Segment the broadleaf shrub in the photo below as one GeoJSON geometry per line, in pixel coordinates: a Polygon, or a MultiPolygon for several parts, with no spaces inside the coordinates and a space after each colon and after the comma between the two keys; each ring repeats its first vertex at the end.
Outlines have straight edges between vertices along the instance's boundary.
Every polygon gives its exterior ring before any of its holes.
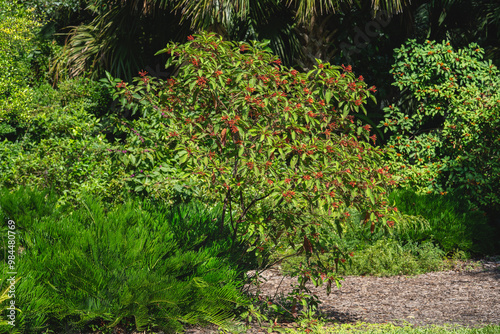
{"type": "Polygon", "coordinates": [[[447,42],[437,43],[428,41],[422,45],[412,39],[395,51],[395,63],[391,71],[395,80],[393,84],[401,89],[401,97],[398,103],[385,108],[385,118],[379,125],[391,134],[387,145],[396,150],[396,162],[405,178],[405,182],[408,187],[416,187],[418,191],[445,194],[454,190],[454,196],[461,196],[482,207],[492,211],[500,209],[500,105],[500,73],[493,63],[481,60],[484,52],[476,43],[462,49],[456,50],[447,42]]]}
{"type": "MultiPolygon", "coordinates": [[[[388,165],[383,163],[384,151],[368,142],[377,140],[375,135],[370,136],[370,127],[358,123],[353,115],[364,111],[363,104],[373,97],[374,88],[368,88],[362,77],[355,77],[350,66],[335,66],[322,62],[307,74],[282,67],[279,59],[264,50],[265,44],[257,42],[252,44],[227,42],[213,34],[203,33],[188,38],[186,45],[170,44],[162,52],[172,55],[167,65],[175,67],[176,75],[166,80],[151,78],[142,70],[134,86],[108,76],[109,82],[124,106],[140,114],[145,120],[162,129],[154,140],[136,130],[141,146],[150,141],[148,150],[167,146],[172,149],[186,179],[196,183],[205,201],[223,203],[223,218],[226,213],[234,238],[243,238],[259,256],[284,243],[310,256],[336,247],[331,237],[333,233],[341,233],[342,223],[353,207],[362,212],[364,222],[373,230],[393,225],[397,213],[388,204],[386,194],[394,181],[388,165]]],[[[311,279],[318,284],[325,278],[329,285],[336,280],[335,269],[339,254],[333,252],[332,258],[314,265],[309,261],[301,277],[302,284],[311,279]]],[[[225,219],[221,219],[219,225],[222,230],[225,219]]]]}

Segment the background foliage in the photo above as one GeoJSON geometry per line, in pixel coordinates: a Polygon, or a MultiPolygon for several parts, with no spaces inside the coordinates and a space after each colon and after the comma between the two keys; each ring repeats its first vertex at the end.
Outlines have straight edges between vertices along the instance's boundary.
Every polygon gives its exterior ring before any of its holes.
{"type": "Polygon", "coordinates": [[[35,29],[40,26],[31,11],[13,3],[5,1],[0,1],[0,65],[2,69],[0,76],[0,136],[12,133],[16,130],[10,123],[13,121],[25,121],[28,116],[26,113],[22,114],[16,114],[7,106],[11,103],[18,100],[22,101],[26,99],[26,94],[25,90],[30,82],[30,71],[31,67],[30,63],[29,54],[35,47],[34,39],[35,35],[35,29]]]}
{"type": "Polygon", "coordinates": [[[398,157],[397,161],[410,186],[416,186],[425,191],[431,191],[443,194],[452,191],[483,207],[495,210],[500,208],[499,188],[500,178],[500,84],[498,70],[493,64],[482,60],[483,50],[474,44],[464,49],[454,50],[448,41],[439,44],[428,41],[422,45],[410,40],[405,45],[395,51],[395,63],[391,72],[394,77],[394,83],[402,92],[402,96],[398,103],[385,108],[385,118],[379,126],[392,133],[387,144],[396,150],[398,157]]]}

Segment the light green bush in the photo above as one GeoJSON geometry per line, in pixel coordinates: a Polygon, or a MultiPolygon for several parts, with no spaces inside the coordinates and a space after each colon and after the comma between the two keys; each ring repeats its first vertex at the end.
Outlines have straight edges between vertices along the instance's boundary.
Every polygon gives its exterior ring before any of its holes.
{"type": "Polygon", "coordinates": [[[77,79],[62,84],[57,90],[47,85],[27,89],[29,97],[20,104],[10,106],[20,114],[29,115],[23,124],[18,123],[15,138],[6,137],[0,143],[0,185],[12,188],[22,185],[53,188],[63,195],[62,201],[76,199],[84,190],[97,194],[105,194],[109,197],[119,196],[126,181],[123,173],[113,162],[111,145],[102,131],[103,127],[100,119],[94,114],[102,113],[109,104],[109,97],[98,83],[77,79]]]}
{"type": "Polygon", "coordinates": [[[30,62],[29,55],[31,51],[35,49],[35,31],[40,25],[36,20],[32,11],[24,8],[12,1],[0,0],[0,67],[2,70],[0,73],[0,138],[5,134],[13,132],[12,122],[21,122],[28,118],[27,110],[25,108],[22,113],[16,113],[9,106],[12,102],[24,103],[26,95],[26,91],[30,82],[30,62]]]}

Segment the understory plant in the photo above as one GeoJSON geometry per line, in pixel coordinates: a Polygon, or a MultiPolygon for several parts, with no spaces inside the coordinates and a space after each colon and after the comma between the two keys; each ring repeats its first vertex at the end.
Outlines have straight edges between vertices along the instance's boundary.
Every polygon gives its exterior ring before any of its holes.
{"type": "Polygon", "coordinates": [[[455,50],[449,42],[438,43],[429,41],[419,45],[415,40],[411,40],[395,51],[395,62],[391,71],[394,77],[394,84],[402,91],[398,102],[385,108],[385,118],[379,126],[390,134],[387,145],[396,151],[395,164],[404,176],[404,184],[409,187],[415,187],[418,191],[444,195],[453,191],[455,196],[464,198],[492,212],[500,210],[500,116],[500,77],[498,69],[490,62],[483,60],[484,50],[474,43],[460,50],[455,50]]]}
{"type": "MultiPolygon", "coordinates": [[[[161,52],[171,56],[167,66],[176,74],[167,80],[152,78],[143,70],[133,85],[108,76],[109,82],[123,106],[142,116],[137,122],[147,123],[150,129],[141,133],[131,122],[130,127],[142,143],[151,142],[149,149],[153,151],[160,147],[169,147],[183,172],[178,177],[195,183],[204,201],[218,203],[223,206],[219,229],[223,230],[227,221],[234,239],[246,242],[261,261],[265,255],[277,248],[290,246],[295,251],[304,253],[307,259],[298,274],[300,289],[305,290],[305,283],[311,280],[316,284],[327,283],[327,288],[340,281],[335,269],[341,255],[333,236],[342,233],[342,224],[354,207],[361,212],[365,226],[373,231],[393,226],[397,213],[387,200],[388,189],[395,183],[389,167],[384,161],[385,151],[373,146],[377,136],[370,136],[370,127],[359,124],[353,116],[364,111],[364,104],[373,97],[374,87],[368,88],[362,76],[355,77],[350,66],[336,66],[321,62],[307,74],[283,67],[280,60],[266,50],[266,43],[256,42],[251,44],[227,42],[214,34],[204,33],[189,37],[186,44],[170,44],[161,52]],[[331,255],[326,259],[313,256],[324,252],[331,255]],[[156,134],[155,141],[145,136],[153,130],[156,134]]],[[[157,165],[154,172],[161,176],[161,167],[157,165]]]]}
{"type": "MultiPolygon", "coordinates": [[[[109,206],[96,198],[84,197],[76,209],[72,206],[63,206],[54,209],[58,197],[47,191],[32,191],[23,188],[14,193],[2,188],[0,198],[0,216],[2,220],[13,219],[16,224],[16,270],[20,280],[16,285],[16,305],[20,310],[16,315],[16,326],[3,326],[2,330],[24,333],[96,331],[129,331],[160,330],[178,333],[186,324],[197,325],[215,324],[227,329],[235,315],[234,310],[249,303],[242,293],[242,277],[239,266],[230,259],[231,240],[227,229],[220,233],[213,222],[220,214],[220,209],[211,209],[202,204],[193,203],[170,209],[165,202],[136,200],[121,205],[109,206]]],[[[2,270],[8,269],[3,261],[2,270]]]]}
{"type": "MultiPolygon", "coordinates": [[[[380,276],[404,274],[411,275],[452,268],[456,260],[463,260],[473,257],[496,254],[499,246],[495,229],[489,223],[485,213],[476,209],[465,200],[461,200],[449,194],[445,196],[437,194],[420,194],[410,189],[396,189],[391,192],[389,199],[401,212],[401,216],[394,228],[388,231],[377,231],[373,233],[364,226],[360,213],[352,210],[350,219],[345,221],[343,238],[338,237],[337,244],[347,256],[340,259],[338,272],[344,275],[371,275],[380,276]]],[[[294,271],[303,260],[303,256],[288,258],[280,264],[283,271],[288,274],[294,271]]],[[[282,249],[280,256],[291,255],[289,250],[282,249]]],[[[273,253],[272,260],[278,259],[279,255],[273,253]]]]}
{"type": "Polygon", "coordinates": [[[489,223],[485,212],[478,210],[466,201],[449,194],[443,196],[439,194],[420,194],[410,189],[398,189],[391,193],[390,198],[404,214],[414,218],[410,220],[402,219],[395,230],[398,239],[404,242],[421,242],[430,241],[434,243],[449,256],[455,253],[460,252],[469,256],[481,256],[495,254],[500,246],[496,237],[498,233],[489,223]],[[422,224],[417,224],[418,220],[422,224]]]}

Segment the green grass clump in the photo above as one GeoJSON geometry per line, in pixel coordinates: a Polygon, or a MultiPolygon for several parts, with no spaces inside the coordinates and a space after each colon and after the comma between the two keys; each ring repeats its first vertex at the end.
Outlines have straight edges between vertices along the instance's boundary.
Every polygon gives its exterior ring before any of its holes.
{"type": "Polygon", "coordinates": [[[471,206],[466,202],[451,194],[445,196],[432,194],[418,194],[411,190],[398,190],[391,193],[390,198],[403,213],[427,221],[425,228],[411,228],[399,229],[398,234],[399,239],[403,241],[421,242],[428,240],[432,241],[448,254],[459,251],[476,255],[491,255],[498,251],[498,241],[493,227],[488,224],[488,219],[485,213],[471,206]]]}
{"type": "MultiPolygon", "coordinates": [[[[416,275],[434,271],[445,270],[451,268],[452,263],[443,261],[445,253],[431,242],[417,243],[408,243],[404,245],[393,239],[387,238],[377,240],[372,243],[358,244],[357,249],[352,252],[353,256],[347,258],[348,260],[344,264],[339,263],[339,275],[363,275],[382,276],[405,275],[416,275]]],[[[305,257],[301,256],[297,256],[286,259],[282,264],[282,269],[284,273],[290,272],[299,265],[300,262],[305,261],[305,257]]]]}
{"type": "Polygon", "coordinates": [[[428,272],[446,269],[446,265],[443,261],[444,256],[444,252],[430,242],[418,243],[408,243],[404,245],[392,239],[381,239],[368,246],[353,253],[351,264],[340,268],[339,272],[343,275],[366,275],[381,276],[404,275],[416,275],[428,272]]]}
{"type": "MultiPolygon", "coordinates": [[[[241,293],[242,281],[241,271],[229,256],[233,248],[227,230],[220,234],[214,221],[219,217],[220,209],[206,209],[202,204],[191,203],[174,208],[167,207],[159,201],[131,200],[122,205],[112,207],[104,205],[99,199],[86,197],[76,209],[68,206],[53,210],[57,198],[46,191],[42,192],[20,190],[13,193],[0,190],[0,216],[2,220],[11,219],[16,222],[17,244],[20,248],[16,256],[17,276],[21,278],[16,287],[16,306],[23,311],[17,313],[15,329],[9,326],[0,329],[10,331],[17,330],[21,333],[40,333],[49,329],[57,333],[102,330],[113,328],[125,330],[163,330],[169,332],[181,331],[185,324],[214,324],[225,327],[229,325],[236,307],[247,304],[247,298],[241,293]]],[[[4,228],[2,235],[8,236],[4,228]]],[[[4,261],[2,269],[7,270],[4,261]]]]}

